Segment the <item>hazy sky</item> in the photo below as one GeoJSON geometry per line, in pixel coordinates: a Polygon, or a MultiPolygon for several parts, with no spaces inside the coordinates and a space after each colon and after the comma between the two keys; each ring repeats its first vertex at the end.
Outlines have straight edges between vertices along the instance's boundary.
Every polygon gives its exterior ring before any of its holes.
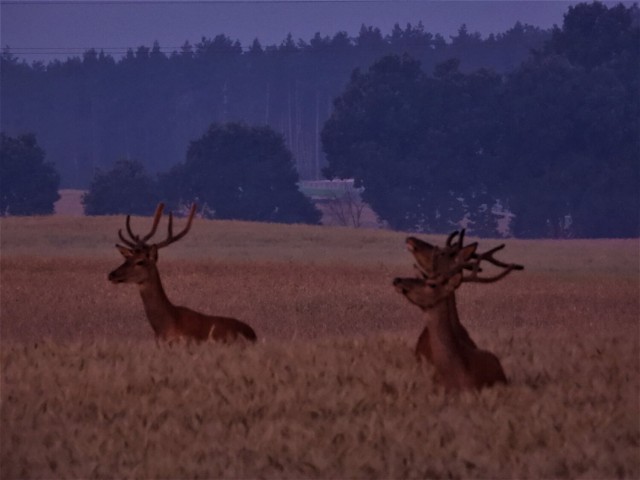
{"type": "Polygon", "coordinates": [[[545,28],[561,24],[568,6],[577,2],[557,1],[487,1],[479,0],[457,1],[406,0],[354,1],[343,0],[323,1],[316,0],[300,1],[245,1],[241,0],[213,1],[172,0],[168,1],[82,0],[0,0],[1,29],[0,34],[2,47],[9,46],[13,53],[28,60],[48,60],[80,54],[88,48],[103,49],[117,57],[129,47],[151,46],[156,39],[165,52],[176,50],[186,41],[197,43],[204,36],[210,38],[222,33],[248,47],[255,37],[264,45],[280,44],[289,32],[296,39],[309,40],[316,32],[331,36],[340,30],[356,36],[362,23],[380,28],[383,34],[389,33],[396,22],[404,27],[408,21],[414,25],[422,21],[426,31],[443,34],[447,39],[465,22],[469,30],[479,32],[484,36],[505,31],[518,21],[545,28]]]}

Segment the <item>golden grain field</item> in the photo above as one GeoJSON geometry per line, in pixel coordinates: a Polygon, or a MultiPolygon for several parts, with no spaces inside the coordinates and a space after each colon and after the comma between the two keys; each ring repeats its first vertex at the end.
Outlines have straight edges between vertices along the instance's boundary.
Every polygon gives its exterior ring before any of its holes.
{"type": "MultiPolygon", "coordinates": [[[[196,220],[187,238],[161,252],[160,269],[170,299],[208,313],[234,316],[253,325],[261,341],[253,346],[179,345],[170,348],[155,344],[135,286],[109,284],[106,274],[122,262],[114,245],[123,217],[2,218],[0,255],[1,345],[0,478],[498,478],[639,478],[640,470],[639,240],[508,241],[501,258],[526,264],[526,268],[493,285],[463,285],[457,294],[461,318],[478,344],[498,354],[512,384],[476,393],[449,396],[432,384],[429,367],[417,364],[411,351],[422,326],[421,315],[391,288],[392,277],[412,275],[412,260],[403,245],[404,235],[396,232],[196,220]]],[[[134,226],[146,229],[149,220],[134,218],[134,226]]],[[[481,249],[498,242],[482,240],[481,249]]]]}

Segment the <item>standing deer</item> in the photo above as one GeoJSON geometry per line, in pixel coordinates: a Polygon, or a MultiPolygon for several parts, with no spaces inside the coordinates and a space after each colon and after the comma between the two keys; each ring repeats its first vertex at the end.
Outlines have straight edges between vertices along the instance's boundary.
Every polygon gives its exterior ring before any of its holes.
{"type": "Polygon", "coordinates": [[[472,388],[478,389],[498,383],[506,383],[507,379],[498,358],[490,352],[479,349],[459,322],[455,301],[454,292],[464,282],[477,282],[488,283],[500,280],[513,270],[522,270],[522,266],[514,264],[506,264],[495,259],[492,254],[505,247],[500,246],[481,254],[476,254],[477,244],[462,246],[463,232],[457,245],[452,245],[453,234],[448,238],[446,249],[440,250],[436,247],[427,248],[418,240],[411,238],[406,241],[412,249],[422,275],[421,278],[396,278],[393,283],[397,291],[401,293],[412,303],[418,306],[424,311],[427,318],[427,325],[421,336],[417,346],[418,353],[425,356],[436,368],[436,380],[444,385],[447,390],[458,390],[472,388]],[[491,277],[479,277],[481,261],[485,261],[504,268],[502,272],[491,277]],[[464,276],[464,270],[472,270],[470,275],[464,276]]]}
{"type": "Polygon", "coordinates": [[[205,315],[185,307],[172,304],[164,291],[157,266],[158,250],[178,241],[186,235],[190,229],[197,205],[192,205],[186,226],[178,235],[173,235],[173,215],[169,213],[168,233],[167,238],[159,243],[151,244],[147,243],[155,233],[163,213],[164,205],[160,202],[156,209],[151,230],[141,238],[133,233],[130,224],[130,215],[126,216],[126,229],[130,239],[125,238],[121,229],[118,233],[120,240],[127,246],[115,245],[125,259],[124,263],[107,276],[112,283],[134,283],[138,285],[146,314],[158,340],[171,341],[182,339],[201,341],[210,340],[228,342],[243,337],[251,341],[256,341],[256,334],[250,326],[234,318],[205,315]]]}

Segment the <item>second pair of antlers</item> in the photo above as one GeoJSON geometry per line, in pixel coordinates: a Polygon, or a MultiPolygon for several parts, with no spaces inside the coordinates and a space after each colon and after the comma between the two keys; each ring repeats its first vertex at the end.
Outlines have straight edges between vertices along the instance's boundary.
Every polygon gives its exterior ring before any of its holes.
{"type": "Polygon", "coordinates": [[[523,265],[502,262],[494,257],[495,253],[505,248],[505,244],[499,245],[483,253],[477,253],[477,242],[464,246],[465,229],[459,231],[454,231],[448,236],[445,247],[441,249],[415,237],[408,237],[406,241],[408,250],[412,252],[417,263],[416,266],[422,275],[428,278],[440,275],[450,278],[459,273],[464,273],[464,270],[471,271],[471,274],[462,276],[461,282],[470,282],[489,283],[497,281],[503,278],[513,270],[524,270],[523,265]],[[500,273],[492,276],[482,277],[478,274],[483,271],[480,264],[484,261],[503,269],[500,273]]]}

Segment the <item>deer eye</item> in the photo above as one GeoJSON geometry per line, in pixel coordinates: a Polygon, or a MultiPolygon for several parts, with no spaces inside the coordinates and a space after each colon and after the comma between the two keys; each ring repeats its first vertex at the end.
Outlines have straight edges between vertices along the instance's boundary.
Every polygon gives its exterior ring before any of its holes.
{"type": "Polygon", "coordinates": [[[136,266],[141,266],[145,264],[145,260],[137,260],[135,263],[136,266]]]}

